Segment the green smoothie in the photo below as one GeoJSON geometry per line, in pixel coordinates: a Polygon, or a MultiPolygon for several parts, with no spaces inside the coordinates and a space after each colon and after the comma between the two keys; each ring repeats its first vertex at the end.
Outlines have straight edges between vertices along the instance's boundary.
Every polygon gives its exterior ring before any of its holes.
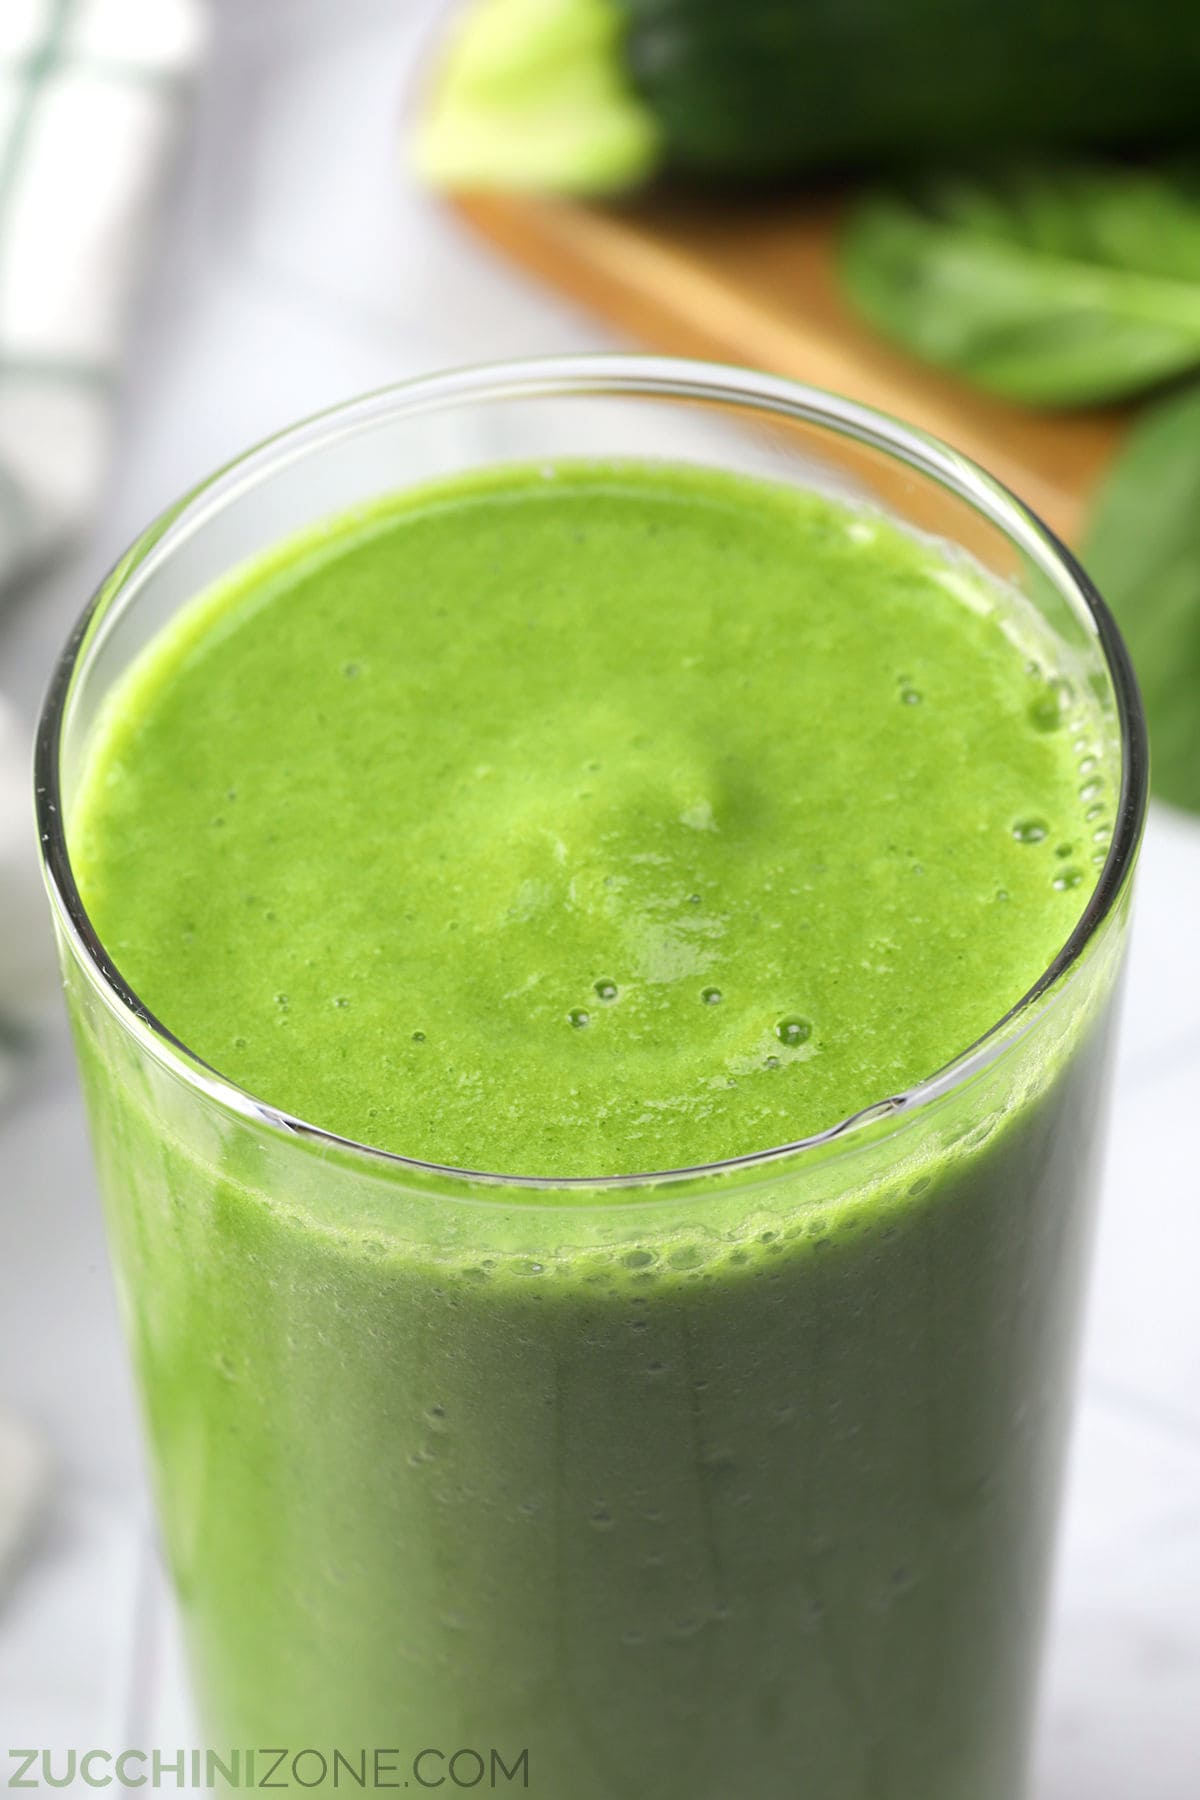
{"type": "Polygon", "coordinates": [[[400,1786],[421,1749],[527,1758],[528,1791],[559,1800],[1010,1800],[1018,1792],[1095,1123],[1112,945],[1042,1030],[905,1127],[902,1109],[794,1157],[679,1180],[574,1188],[569,1180],[696,1168],[809,1139],[935,1075],[1017,1003],[1070,936],[1105,856],[1114,811],[1111,727],[1071,654],[1024,603],[945,548],[823,497],[698,468],[618,462],[504,469],[402,495],[288,542],[187,607],[127,675],[95,730],[68,829],[81,895],[122,980],[189,1050],[270,1109],[425,1165],[547,1180],[545,1189],[463,1180],[236,1119],[199,1131],[166,1071],[133,1067],[105,1010],[76,996],[77,1027],[125,1303],[150,1415],[168,1543],[211,1743],[401,1748],[400,1786]]]}
{"type": "Polygon", "coordinates": [[[1095,770],[1097,722],[982,582],[892,526],[808,495],[715,474],[630,465],[499,474],[402,500],[286,547],[195,608],[148,657],[109,721],[74,828],[74,853],[85,902],[116,963],[139,996],[200,1056],[254,1094],[332,1132],[431,1162],[520,1175],[589,1176],[687,1167],[799,1140],[929,1076],[976,1040],[1025,993],[1069,935],[1111,831],[1112,802],[1095,770]]]}

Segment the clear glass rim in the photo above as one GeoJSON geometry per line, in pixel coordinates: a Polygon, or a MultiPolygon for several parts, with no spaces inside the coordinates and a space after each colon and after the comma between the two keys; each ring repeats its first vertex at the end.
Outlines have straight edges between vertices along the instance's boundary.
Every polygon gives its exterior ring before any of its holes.
{"type": "Polygon", "coordinates": [[[290,1139],[347,1152],[397,1171],[507,1189],[630,1189],[745,1171],[801,1157],[889,1116],[911,1114],[972,1079],[1030,1025],[1042,999],[1073,969],[1119,902],[1132,872],[1144,823],[1148,785],[1148,745],[1142,704],[1128,653],[1111,613],[1078,561],[1041,519],[1002,483],[942,441],[862,404],[802,383],[737,366],[648,355],[595,353],[474,365],[396,383],[319,412],[262,441],[205,479],[153,519],[100,583],[78,620],[52,674],[39,721],[34,758],[35,807],[43,874],[58,925],[97,993],[123,1026],[158,1060],[221,1109],[290,1139]],[[92,649],[90,634],[128,575],[167,559],[217,512],[265,478],[314,451],[389,421],[469,403],[588,395],[675,399],[737,405],[858,440],[929,477],[986,516],[1077,606],[1097,638],[1114,689],[1121,748],[1120,788],[1112,841],[1095,886],[1062,948],[1026,993],[971,1045],[922,1083],[869,1104],[816,1135],[715,1162],[635,1174],[558,1177],[502,1174],[431,1162],[349,1139],[275,1108],[238,1086],[190,1050],[136,995],[108,955],[78,892],[68,850],[61,795],[61,741],[75,676],[92,649]]]}

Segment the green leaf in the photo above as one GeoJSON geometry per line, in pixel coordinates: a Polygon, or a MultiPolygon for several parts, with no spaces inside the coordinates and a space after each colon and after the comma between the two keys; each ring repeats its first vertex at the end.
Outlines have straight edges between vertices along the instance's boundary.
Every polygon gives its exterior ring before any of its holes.
{"type": "Polygon", "coordinates": [[[416,135],[414,157],[419,172],[435,185],[451,188],[504,189],[588,194],[620,191],[651,174],[659,158],[659,132],[650,113],[630,88],[619,56],[624,22],[612,0],[477,0],[459,22],[416,135]]]}
{"type": "Polygon", "coordinates": [[[1200,385],[1156,404],[1141,417],[1097,497],[1083,549],[1084,561],[1123,629],[1142,690],[1150,732],[1153,791],[1177,805],[1200,813],[1200,385]]]}
{"type": "Polygon", "coordinates": [[[842,276],[849,299],[879,330],[917,355],[1010,399],[1038,406],[1073,406],[1124,398],[1200,366],[1200,167],[1193,162],[1162,170],[1101,165],[1010,170],[999,175],[932,178],[914,189],[869,195],[850,215],[842,246],[842,276]]]}

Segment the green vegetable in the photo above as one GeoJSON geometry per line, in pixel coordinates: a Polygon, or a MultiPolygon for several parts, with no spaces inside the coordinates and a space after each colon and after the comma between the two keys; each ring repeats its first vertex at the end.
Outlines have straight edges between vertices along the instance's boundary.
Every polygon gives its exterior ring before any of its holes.
{"type": "Polygon", "coordinates": [[[1039,406],[1071,406],[1125,397],[1200,365],[1200,169],[1183,164],[1171,171],[1102,166],[1025,170],[989,177],[946,177],[928,180],[913,192],[871,195],[852,212],[843,241],[842,276],[850,300],[879,330],[916,354],[1011,399],[1039,406]]]}
{"type": "Polygon", "coordinates": [[[451,46],[416,142],[417,168],[434,184],[449,187],[490,187],[520,190],[551,186],[562,193],[617,189],[638,183],[653,167],[659,154],[658,129],[623,77],[617,47],[622,21],[608,0],[483,0],[464,20],[451,46]]]}
{"type": "Polygon", "coordinates": [[[909,164],[988,150],[1065,145],[1180,141],[1194,135],[1200,115],[1200,16],[1191,0],[821,0],[484,0],[462,18],[425,130],[422,162],[435,177],[459,184],[611,191],[633,184],[659,165],[703,176],[763,179],[849,166],[909,164]]]}
{"type": "Polygon", "coordinates": [[[1084,560],[1125,633],[1144,698],[1151,740],[1153,788],[1163,799],[1200,813],[1200,386],[1194,386],[1159,403],[1142,415],[1098,497],[1083,548],[1084,560]]]}

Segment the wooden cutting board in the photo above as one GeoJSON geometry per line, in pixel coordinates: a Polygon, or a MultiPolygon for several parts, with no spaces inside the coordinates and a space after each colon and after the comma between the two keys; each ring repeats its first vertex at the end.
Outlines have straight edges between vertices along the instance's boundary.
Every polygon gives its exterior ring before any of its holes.
{"type": "Polygon", "coordinates": [[[1128,414],[1116,409],[1073,414],[1035,413],[986,396],[892,348],[850,313],[840,295],[833,263],[839,208],[837,200],[699,201],[670,197],[605,207],[542,199],[471,193],[455,198],[457,210],[475,229],[525,267],[646,345],[658,350],[762,367],[836,391],[908,420],[964,451],[1009,485],[1069,543],[1078,539],[1090,496],[1126,425],[1128,414]]]}

